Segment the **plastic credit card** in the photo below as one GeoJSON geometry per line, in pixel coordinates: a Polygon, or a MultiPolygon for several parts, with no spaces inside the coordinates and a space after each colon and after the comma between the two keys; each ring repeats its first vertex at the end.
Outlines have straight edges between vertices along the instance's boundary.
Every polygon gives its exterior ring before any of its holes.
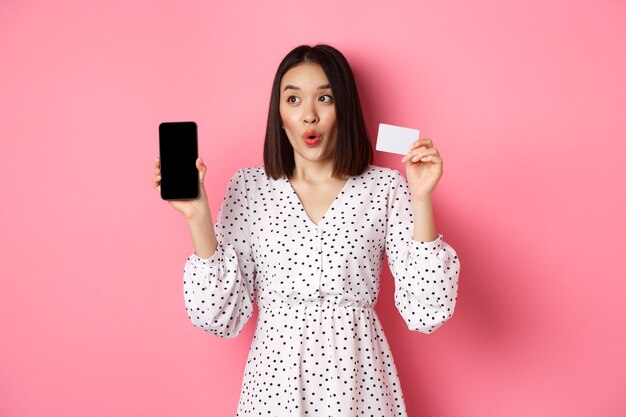
{"type": "Polygon", "coordinates": [[[420,130],[380,123],[379,126],[376,146],[376,150],[380,151],[406,155],[411,147],[411,144],[419,139],[419,131],[420,130]]]}

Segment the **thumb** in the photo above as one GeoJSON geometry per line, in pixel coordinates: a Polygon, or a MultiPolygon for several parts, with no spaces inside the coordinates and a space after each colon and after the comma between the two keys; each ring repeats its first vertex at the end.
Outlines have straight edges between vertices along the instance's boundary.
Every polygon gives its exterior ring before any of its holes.
{"type": "Polygon", "coordinates": [[[199,174],[199,178],[200,184],[204,184],[204,178],[207,170],[206,166],[203,162],[201,157],[199,157],[196,161],[196,167],[198,168],[199,174]]]}

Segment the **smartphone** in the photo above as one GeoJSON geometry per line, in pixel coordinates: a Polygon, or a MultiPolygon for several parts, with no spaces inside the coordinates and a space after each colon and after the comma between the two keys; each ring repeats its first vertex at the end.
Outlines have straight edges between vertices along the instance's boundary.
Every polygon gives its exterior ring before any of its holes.
{"type": "Polygon", "coordinates": [[[183,122],[164,122],[159,124],[159,147],[161,178],[160,192],[162,200],[172,200],[195,199],[199,197],[199,185],[198,170],[195,162],[198,157],[197,126],[192,120],[183,122]]]}

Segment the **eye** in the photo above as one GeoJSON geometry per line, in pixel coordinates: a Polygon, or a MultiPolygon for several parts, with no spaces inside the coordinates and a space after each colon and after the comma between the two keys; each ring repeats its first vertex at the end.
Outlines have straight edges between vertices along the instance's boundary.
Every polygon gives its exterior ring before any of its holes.
{"type": "Polygon", "coordinates": [[[294,96],[289,96],[287,99],[288,102],[294,104],[298,102],[299,102],[300,99],[298,97],[294,96]]]}
{"type": "Polygon", "coordinates": [[[332,103],[333,101],[333,97],[329,95],[322,95],[319,100],[325,103],[332,103]]]}

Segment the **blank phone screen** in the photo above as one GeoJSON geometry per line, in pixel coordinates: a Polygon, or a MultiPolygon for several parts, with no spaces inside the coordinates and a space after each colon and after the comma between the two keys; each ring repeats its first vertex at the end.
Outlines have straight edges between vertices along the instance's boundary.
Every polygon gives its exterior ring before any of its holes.
{"type": "Polygon", "coordinates": [[[195,122],[164,122],[159,125],[159,136],[161,183],[161,196],[163,200],[194,199],[198,197],[199,189],[198,172],[195,162],[198,156],[197,135],[197,126],[195,122]]]}

